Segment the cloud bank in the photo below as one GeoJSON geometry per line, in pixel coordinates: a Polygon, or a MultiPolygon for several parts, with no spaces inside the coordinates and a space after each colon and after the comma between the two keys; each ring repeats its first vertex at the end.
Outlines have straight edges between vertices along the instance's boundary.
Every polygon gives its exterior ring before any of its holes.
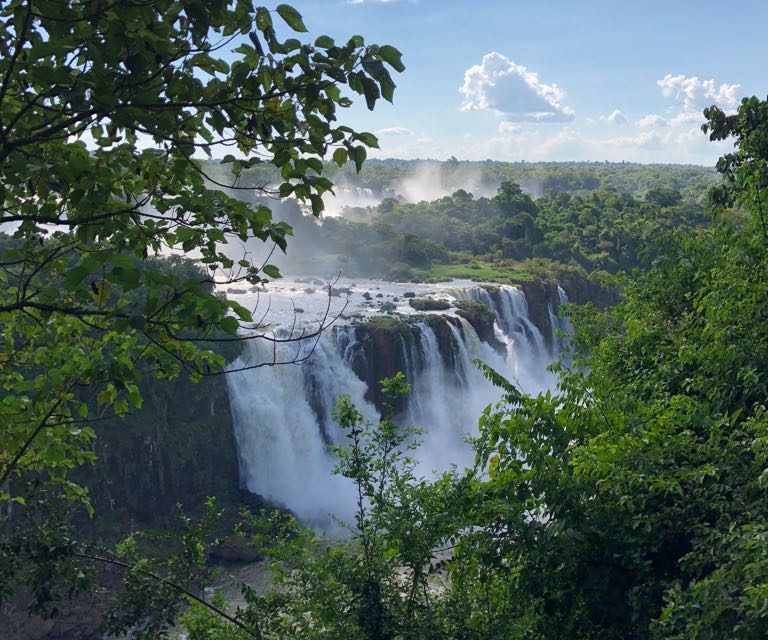
{"type": "Polygon", "coordinates": [[[481,64],[472,66],[465,71],[463,84],[459,89],[464,97],[463,111],[489,109],[495,111],[509,122],[565,122],[573,120],[575,115],[574,110],[563,104],[564,92],[554,84],[549,85],[541,82],[535,72],[529,71],[526,67],[517,64],[498,52],[491,52],[483,57],[481,64]]]}

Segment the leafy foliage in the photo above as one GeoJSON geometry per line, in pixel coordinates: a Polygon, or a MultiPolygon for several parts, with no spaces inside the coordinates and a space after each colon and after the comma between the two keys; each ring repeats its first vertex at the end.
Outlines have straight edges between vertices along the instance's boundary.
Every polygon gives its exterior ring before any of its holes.
{"type": "MultiPolygon", "coordinates": [[[[279,171],[280,181],[264,195],[296,196],[318,214],[331,183],[323,174],[323,159],[332,156],[361,168],[367,148],[378,145],[375,136],[338,124],[339,111],[352,103],[343,90],[362,96],[371,109],[380,97],[391,100],[395,86],[389,70],[403,71],[399,53],[390,46],[367,45],[360,35],[340,44],[323,35],[312,44],[277,34],[307,31],[299,12],[287,5],[255,8],[249,0],[201,2],[158,0],[109,3],[11,0],[0,5],[0,223],[5,233],[0,235],[0,416],[3,426],[0,460],[1,544],[13,541],[20,511],[35,493],[50,501],[61,497],[88,505],[87,490],[71,481],[69,471],[93,459],[94,422],[141,408],[140,380],[171,378],[186,370],[194,380],[222,368],[224,357],[204,347],[238,339],[239,323],[253,321],[251,311],[215,293],[215,285],[244,280],[255,285],[280,275],[274,264],[254,260],[242,246],[249,238],[285,252],[290,226],[273,220],[268,206],[251,204],[227,194],[244,169],[268,163],[279,171]],[[198,155],[223,155],[235,182],[220,183],[206,174],[198,155]],[[196,258],[198,266],[155,257],[181,254],[196,258]]],[[[3,566],[5,585],[25,580],[17,562],[3,566]]]]}

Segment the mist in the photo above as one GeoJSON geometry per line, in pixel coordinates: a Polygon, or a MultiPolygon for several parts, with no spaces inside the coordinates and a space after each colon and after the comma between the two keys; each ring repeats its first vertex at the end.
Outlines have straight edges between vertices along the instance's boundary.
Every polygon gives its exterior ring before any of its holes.
{"type": "Polygon", "coordinates": [[[397,195],[397,199],[409,203],[417,203],[423,201],[433,201],[451,195],[458,190],[462,189],[472,194],[475,198],[484,197],[491,197],[495,194],[499,183],[490,181],[476,168],[465,167],[460,164],[449,161],[445,163],[425,163],[418,165],[414,171],[399,179],[393,183],[392,188],[397,195]]]}

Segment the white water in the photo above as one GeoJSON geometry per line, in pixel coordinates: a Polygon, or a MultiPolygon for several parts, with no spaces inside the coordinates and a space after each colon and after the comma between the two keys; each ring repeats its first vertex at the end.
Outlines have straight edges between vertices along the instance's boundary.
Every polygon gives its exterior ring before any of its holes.
{"type": "MultiPolygon", "coordinates": [[[[272,344],[263,340],[249,341],[241,359],[232,364],[233,373],[227,376],[240,459],[241,478],[246,488],[290,509],[305,521],[323,526],[330,524],[330,515],[349,521],[354,503],[351,483],[331,473],[334,462],[327,443],[343,444],[344,438],[330,415],[337,397],[345,393],[370,420],[377,420],[376,408],[365,400],[366,384],[353,371],[354,364],[365,369],[365,354],[354,326],[337,326],[322,335],[306,363],[237,371],[243,367],[296,355],[297,345],[280,345],[274,353],[272,344]]],[[[555,357],[537,327],[530,321],[524,294],[514,287],[502,287],[493,298],[484,288],[473,286],[440,291],[444,297],[477,299],[490,307],[496,316],[495,331],[506,352],[500,353],[481,341],[468,321],[457,317],[449,325],[453,343],[450,353],[441,353],[435,333],[426,322],[416,322],[411,328],[412,341],[401,338],[393,348],[402,349],[406,373],[413,388],[400,421],[423,429],[422,444],[414,455],[419,461],[417,472],[425,476],[452,466],[471,465],[472,451],[464,439],[476,434],[478,417],[487,405],[498,400],[501,392],[485,380],[472,361],[478,357],[530,394],[553,387],[554,378],[545,368],[555,357]]],[[[551,326],[562,326],[552,310],[551,326]]],[[[559,343],[552,338],[553,351],[559,343]]],[[[312,349],[309,342],[301,348],[312,349]]]]}

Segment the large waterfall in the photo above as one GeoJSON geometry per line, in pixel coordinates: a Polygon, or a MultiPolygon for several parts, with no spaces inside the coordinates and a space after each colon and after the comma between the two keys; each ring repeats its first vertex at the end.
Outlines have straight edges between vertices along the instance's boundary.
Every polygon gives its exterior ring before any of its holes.
{"type": "Polygon", "coordinates": [[[481,340],[471,322],[451,311],[417,316],[383,332],[363,321],[356,324],[338,324],[325,331],[318,340],[278,345],[265,340],[248,341],[242,356],[230,366],[232,371],[227,377],[239,451],[242,482],[247,489],[289,509],[309,523],[329,523],[329,514],[349,520],[354,501],[351,483],[332,473],[334,462],[327,445],[342,444],[344,439],[331,415],[337,398],[345,393],[370,420],[378,420],[376,379],[402,370],[413,387],[398,421],[423,429],[422,443],[414,456],[420,461],[417,470],[422,475],[472,463],[472,452],[465,439],[476,433],[478,417],[487,405],[498,400],[501,393],[484,379],[472,360],[481,359],[526,391],[534,393],[553,387],[554,379],[545,367],[557,358],[560,343],[552,330],[563,326],[555,311],[565,298],[561,288],[549,304],[543,327],[537,326],[529,316],[527,300],[520,289],[509,287],[488,288],[470,285],[441,289],[440,297],[456,300],[474,300],[487,306],[493,313],[494,344],[481,340]],[[305,356],[312,352],[303,364],[249,368],[252,364],[305,356]]]}

